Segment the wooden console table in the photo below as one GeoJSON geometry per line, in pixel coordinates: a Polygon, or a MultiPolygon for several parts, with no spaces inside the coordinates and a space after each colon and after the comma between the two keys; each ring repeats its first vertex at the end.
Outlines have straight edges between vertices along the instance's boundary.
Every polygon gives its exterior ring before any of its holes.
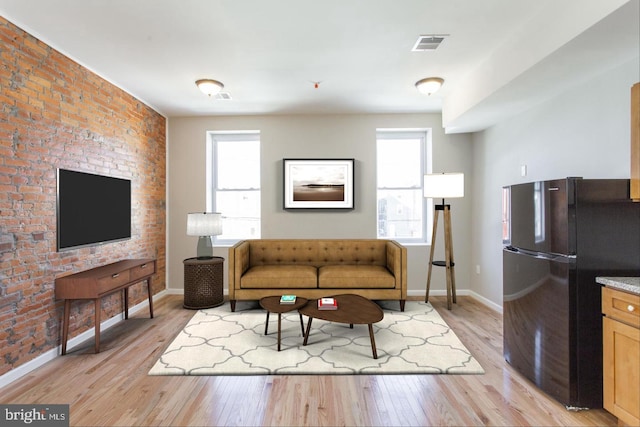
{"type": "Polygon", "coordinates": [[[123,300],[125,319],[128,319],[128,288],[134,284],[147,280],[150,318],[153,318],[151,276],[156,272],[156,259],[128,259],[55,279],[55,299],[65,299],[63,326],[62,349],[62,355],[66,354],[69,325],[70,305],[72,300],[94,300],[95,308],[95,353],[100,352],[100,330],[101,298],[119,291],[123,291],[123,300]]]}

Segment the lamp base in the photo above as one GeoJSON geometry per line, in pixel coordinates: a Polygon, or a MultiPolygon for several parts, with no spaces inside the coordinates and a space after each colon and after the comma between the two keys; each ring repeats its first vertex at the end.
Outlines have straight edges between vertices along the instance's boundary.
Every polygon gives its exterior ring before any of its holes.
{"type": "Polygon", "coordinates": [[[208,259],[213,258],[213,236],[200,236],[198,240],[197,251],[197,259],[208,259]]]}

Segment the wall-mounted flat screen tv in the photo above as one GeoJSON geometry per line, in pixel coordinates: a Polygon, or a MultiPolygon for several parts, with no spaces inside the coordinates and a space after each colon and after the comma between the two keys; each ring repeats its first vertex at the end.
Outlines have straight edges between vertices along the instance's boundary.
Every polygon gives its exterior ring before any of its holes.
{"type": "Polygon", "coordinates": [[[57,174],[57,250],[62,251],[87,246],[122,240],[131,238],[131,180],[83,172],[62,169],[58,169],[57,174]]]}

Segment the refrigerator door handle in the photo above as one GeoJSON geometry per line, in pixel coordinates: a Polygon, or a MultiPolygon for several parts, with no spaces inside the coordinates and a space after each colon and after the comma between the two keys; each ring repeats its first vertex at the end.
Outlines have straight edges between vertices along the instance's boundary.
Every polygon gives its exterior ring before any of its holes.
{"type": "Polygon", "coordinates": [[[565,263],[569,264],[574,263],[577,258],[576,255],[564,255],[548,253],[541,252],[524,249],[520,248],[516,248],[512,246],[506,246],[504,249],[514,253],[522,254],[523,255],[555,262],[565,263]]]}

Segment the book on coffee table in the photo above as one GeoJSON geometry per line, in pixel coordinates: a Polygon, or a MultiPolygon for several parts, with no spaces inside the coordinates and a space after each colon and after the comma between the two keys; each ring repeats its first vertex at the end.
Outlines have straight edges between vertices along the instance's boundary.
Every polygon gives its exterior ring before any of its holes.
{"type": "Polygon", "coordinates": [[[319,299],[318,300],[318,310],[336,310],[338,307],[337,302],[335,298],[321,298],[319,299]]]}
{"type": "Polygon", "coordinates": [[[295,304],[296,300],[296,296],[294,295],[282,295],[280,299],[280,304],[295,304]]]}

